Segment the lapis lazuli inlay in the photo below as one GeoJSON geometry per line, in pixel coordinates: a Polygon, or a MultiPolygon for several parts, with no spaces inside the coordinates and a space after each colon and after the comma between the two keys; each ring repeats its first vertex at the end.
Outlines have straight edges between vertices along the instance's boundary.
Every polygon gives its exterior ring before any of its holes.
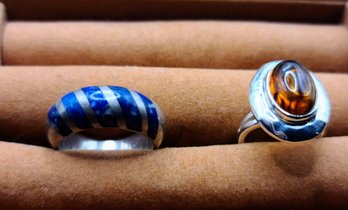
{"type": "Polygon", "coordinates": [[[58,132],[64,136],[66,136],[72,133],[72,131],[68,125],[64,122],[59,113],[55,105],[54,105],[50,108],[49,112],[48,117],[49,122],[53,125],[54,125],[54,128],[58,130],[58,132]]]}
{"type": "Polygon", "coordinates": [[[149,99],[140,93],[138,93],[145,105],[147,114],[148,122],[148,136],[153,139],[156,137],[158,130],[159,123],[157,111],[154,103],[149,99]]]}
{"type": "Polygon", "coordinates": [[[92,126],[87,117],[76,96],[73,92],[72,92],[62,97],[62,102],[69,116],[72,121],[77,127],[81,129],[85,129],[92,128],[92,126]]]}
{"type": "Polygon", "coordinates": [[[117,125],[117,116],[115,116],[111,107],[105,98],[102,92],[99,87],[95,86],[91,86],[93,87],[88,87],[82,88],[82,90],[85,94],[86,95],[92,109],[100,125],[104,127],[116,127],[117,125]]]}
{"type": "Polygon", "coordinates": [[[131,130],[141,132],[142,130],[142,121],[140,113],[136,103],[133,97],[128,89],[121,87],[113,86],[109,88],[111,88],[116,96],[121,108],[123,113],[124,119],[126,121],[126,125],[129,130],[131,130]]]}
{"type": "Polygon", "coordinates": [[[81,88],[81,89],[86,99],[90,102],[86,104],[86,100],[81,99],[81,95],[75,94],[76,91],[68,93],[61,98],[61,101],[51,107],[48,113],[48,120],[52,127],[56,129],[58,133],[64,136],[71,134],[74,127],[82,129],[86,129],[96,127],[122,127],[128,130],[138,132],[142,132],[152,139],[155,139],[157,135],[159,127],[159,113],[157,112],[156,105],[147,97],[137,92],[129,90],[125,88],[117,86],[92,86],[81,88]],[[136,101],[133,94],[137,94],[141,100],[136,101]],[[145,107],[147,115],[140,114],[145,112],[144,108],[140,110],[139,106],[145,107]],[[97,122],[90,122],[92,118],[97,122]],[[144,127],[144,122],[148,123],[146,127],[144,127]],[[145,115],[147,119],[142,119],[145,115]],[[143,129],[147,127],[147,131],[143,129]]]}

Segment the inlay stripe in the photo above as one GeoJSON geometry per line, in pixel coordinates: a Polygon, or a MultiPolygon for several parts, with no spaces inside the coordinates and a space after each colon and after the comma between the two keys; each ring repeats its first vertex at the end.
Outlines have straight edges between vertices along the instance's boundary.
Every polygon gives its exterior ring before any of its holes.
{"type": "Polygon", "coordinates": [[[91,105],[85,93],[80,89],[76,91],[74,91],[74,93],[81,107],[86,115],[87,118],[91,125],[95,128],[99,128],[101,127],[95,115],[95,113],[91,106],[91,105]]]}
{"type": "Polygon", "coordinates": [[[78,132],[80,129],[76,127],[77,126],[73,123],[68,114],[63,103],[62,104],[62,100],[59,100],[55,105],[60,116],[67,126],[74,132],[78,132]]]}
{"type": "Polygon", "coordinates": [[[130,91],[131,94],[137,106],[141,116],[142,120],[142,130],[143,132],[147,132],[148,128],[147,111],[144,103],[140,96],[136,92],[132,91],[130,91]]]}
{"type": "Polygon", "coordinates": [[[87,117],[84,111],[78,101],[74,93],[75,92],[71,92],[62,97],[62,103],[64,106],[71,120],[76,126],[77,127],[81,129],[85,129],[92,128],[92,126],[87,117]]]}
{"type": "Polygon", "coordinates": [[[142,131],[142,118],[136,103],[129,90],[125,88],[116,86],[110,86],[110,88],[114,93],[120,105],[126,124],[127,129],[140,132],[142,131]]]}
{"type": "Polygon", "coordinates": [[[123,113],[121,109],[121,107],[118,101],[116,96],[109,86],[101,86],[98,88],[102,91],[101,92],[108,103],[109,107],[110,105],[112,115],[116,118],[117,124],[120,128],[126,129],[126,123],[124,119],[123,113]]]}
{"type": "Polygon", "coordinates": [[[64,136],[66,136],[72,133],[73,132],[70,128],[64,121],[61,117],[57,109],[56,105],[53,105],[50,109],[48,113],[48,118],[49,122],[57,131],[59,133],[64,136]]]}
{"type": "Polygon", "coordinates": [[[104,127],[116,127],[117,125],[117,118],[111,106],[105,98],[100,88],[96,86],[90,86],[92,87],[87,87],[80,89],[83,91],[87,98],[93,111],[96,118],[100,125],[104,127]]]}
{"type": "Polygon", "coordinates": [[[146,108],[148,124],[148,129],[147,133],[150,138],[154,139],[156,138],[159,126],[159,122],[158,115],[155,105],[156,106],[152,101],[145,96],[140,93],[137,94],[141,97],[141,98],[146,108]]]}

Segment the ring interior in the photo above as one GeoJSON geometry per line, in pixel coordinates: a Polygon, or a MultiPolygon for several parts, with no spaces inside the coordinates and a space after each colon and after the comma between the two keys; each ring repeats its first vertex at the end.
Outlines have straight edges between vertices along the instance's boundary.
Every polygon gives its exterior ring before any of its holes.
{"type": "Polygon", "coordinates": [[[59,146],[59,150],[71,151],[73,150],[96,151],[100,151],[131,150],[154,150],[154,145],[152,140],[143,134],[139,133],[130,133],[126,135],[119,137],[103,139],[90,135],[83,133],[74,133],[68,136],[67,136],[60,142],[59,146]]]}

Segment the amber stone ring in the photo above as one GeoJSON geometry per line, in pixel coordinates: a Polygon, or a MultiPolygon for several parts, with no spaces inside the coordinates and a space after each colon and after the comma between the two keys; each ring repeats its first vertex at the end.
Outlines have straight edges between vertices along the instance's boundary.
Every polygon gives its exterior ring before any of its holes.
{"type": "Polygon", "coordinates": [[[253,78],[250,85],[249,100],[250,106],[252,111],[242,120],[238,133],[238,143],[244,143],[246,136],[252,131],[256,129],[261,128],[272,137],[280,141],[293,142],[298,142],[322,137],[330,117],[330,104],[325,89],[318,79],[308,70],[304,66],[297,62],[292,60],[283,60],[279,61],[274,61],[264,64],[257,72],[253,78]]]}

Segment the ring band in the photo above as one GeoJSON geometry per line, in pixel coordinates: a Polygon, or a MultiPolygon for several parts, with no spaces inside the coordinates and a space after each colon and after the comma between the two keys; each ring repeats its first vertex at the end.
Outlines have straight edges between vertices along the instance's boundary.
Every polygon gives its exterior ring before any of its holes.
{"type": "Polygon", "coordinates": [[[123,87],[115,86],[90,86],[68,93],[61,98],[56,104],[52,105],[48,113],[48,139],[53,148],[64,150],[126,150],[149,149],[154,149],[159,147],[163,139],[165,130],[165,120],[161,110],[154,102],[139,92],[133,91],[123,87]],[[112,132],[122,131],[127,134],[120,137],[109,139],[103,139],[97,138],[92,135],[83,135],[82,132],[104,131],[108,130],[112,132]]]}
{"type": "Polygon", "coordinates": [[[238,143],[244,143],[245,139],[249,133],[256,129],[261,128],[272,137],[280,141],[293,142],[298,142],[322,137],[330,117],[330,104],[325,89],[318,79],[309,71],[303,66],[297,62],[292,60],[283,60],[281,61],[274,61],[264,64],[257,72],[251,81],[249,93],[249,102],[252,111],[243,119],[238,130],[238,143]]]}

